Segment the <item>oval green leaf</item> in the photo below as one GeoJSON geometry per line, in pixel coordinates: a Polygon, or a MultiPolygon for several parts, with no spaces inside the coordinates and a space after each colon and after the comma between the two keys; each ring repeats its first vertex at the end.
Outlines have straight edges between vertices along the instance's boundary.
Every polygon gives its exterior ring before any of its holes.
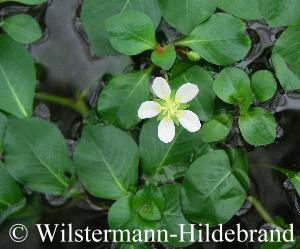
{"type": "Polygon", "coordinates": [[[20,44],[10,39],[8,36],[0,35],[0,51],[1,49],[0,58],[0,109],[21,118],[24,117],[31,116],[32,112],[34,93],[37,81],[35,68],[33,59],[26,49],[20,44]]]}
{"type": "Polygon", "coordinates": [[[224,150],[217,150],[205,154],[199,158],[191,165],[187,171],[183,182],[182,201],[184,213],[188,220],[200,224],[210,224],[210,226],[216,226],[225,223],[231,219],[234,214],[238,211],[246,199],[248,188],[248,173],[247,162],[244,154],[240,151],[231,151],[230,158],[224,150]]]}
{"type": "Polygon", "coordinates": [[[164,19],[172,26],[176,29],[183,34],[188,34],[196,27],[211,16],[215,12],[217,5],[217,0],[183,0],[185,1],[179,0],[159,0],[159,2],[164,19]]]}
{"type": "Polygon", "coordinates": [[[274,142],[276,137],[276,121],[273,115],[269,112],[262,108],[256,107],[251,109],[246,113],[240,116],[239,121],[239,128],[243,137],[247,143],[252,144],[250,145],[258,146],[270,144],[274,142]]]}
{"type": "Polygon", "coordinates": [[[74,182],[73,173],[73,169],[66,144],[62,135],[56,127],[48,122],[37,118],[29,118],[24,120],[16,119],[12,119],[8,121],[5,139],[5,164],[10,174],[19,182],[37,192],[46,193],[56,195],[62,195],[74,182]]]}
{"type": "Polygon", "coordinates": [[[241,20],[226,13],[218,13],[213,15],[210,19],[196,27],[191,33],[181,40],[176,43],[178,45],[188,47],[195,51],[207,61],[217,65],[229,65],[241,60],[246,56],[251,46],[250,38],[245,33],[246,26],[241,20]]]}
{"type": "Polygon", "coordinates": [[[158,46],[152,53],[151,55],[151,59],[154,64],[160,67],[165,70],[169,70],[173,65],[176,59],[176,54],[175,47],[172,45],[168,45],[164,47],[162,47],[158,46]]]}
{"type": "Polygon", "coordinates": [[[101,4],[98,0],[88,0],[83,2],[81,14],[82,23],[91,44],[93,50],[98,56],[111,55],[118,53],[111,45],[108,39],[108,35],[106,29],[105,23],[107,18],[122,12],[129,10],[134,10],[143,12],[152,19],[155,27],[159,25],[161,17],[161,14],[158,2],[157,0],[101,0],[101,4]]]}
{"type": "Polygon", "coordinates": [[[137,124],[140,120],[137,115],[139,107],[142,103],[150,98],[150,70],[146,70],[144,71],[125,74],[114,77],[104,89],[101,93],[99,98],[98,105],[98,110],[101,118],[121,128],[126,129],[131,128],[137,124]]]}
{"type": "Polygon", "coordinates": [[[109,40],[114,48],[121,53],[128,55],[136,55],[141,53],[147,50],[155,49],[156,46],[155,29],[154,25],[152,21],[148,16],[141,12],[135,11],[126,11],[111,17],[106,20],[106,27],[109,39],[109,40]]]}
{"type": "Polygon", "coordinates": [[[135,190],[137,181],[139,156],[137,146],[133,139],[125,132],[112,126],[106,126],[96,125],[85,127],[83,134],[75,152],[74,161],[77,173],[86,190],[91,194],[98,197],[109,199],[116,200],[130,192],[135,190]]]}
{"type": "Polygon", "coordinates": [[[34,42],[38,40],[42,37],[42,32],[39,25],[36,20],[32,17],[28,15],[24,14],[19,14],[9,17],[8,17],[3,20],[2,27],[7,34],[13,39],[18,42],[26,44],[29,44],[34,42]]]}
{"type": "Polygon", "coordinates": [[[251,88],[256,100],[259,102],[264,102],[270,100],[275,94],[277,89],[277,85],[276,80],[272,73],[269,71],[265,70],[261,70],[254,73],[251,79],[251,88]]]}

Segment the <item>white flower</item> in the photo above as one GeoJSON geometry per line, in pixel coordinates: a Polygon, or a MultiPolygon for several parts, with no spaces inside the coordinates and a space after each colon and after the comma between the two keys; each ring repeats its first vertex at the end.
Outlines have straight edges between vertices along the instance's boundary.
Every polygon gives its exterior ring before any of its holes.
{"type": "Polygon", "coordinates": [[[199,91],[198,87],[196,85],[189,83],[184,84],[177,90],[175,96],[172,92],[169,85],[164,78],[158,77],[154,80],[152,87],[154,94],[160,99],[153,101],[147,101],[142,103],[138,111],[138,115],[140,119],[152,118],[158,116],[160,121],[158,128],[158,136],[161,141],[165,143],[169,143],[174,139],[175,135],[175,128],[174,121],[177,125],[179,123],[186,129],[191,132],[196,132],[201,128],[201,124],[199,119],[197,115],[191,111],[185,109],[189,106],[186,104],[196,97],[199,91]]]}

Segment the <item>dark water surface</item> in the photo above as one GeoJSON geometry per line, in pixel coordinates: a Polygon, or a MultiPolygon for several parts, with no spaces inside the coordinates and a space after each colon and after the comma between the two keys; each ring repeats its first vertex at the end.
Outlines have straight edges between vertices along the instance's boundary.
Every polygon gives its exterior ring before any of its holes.
{"type": "MultiPolygon", "coordinates": [[[[12,7],[6,3],[0,7],[0,15],[22,11],[27,11],[39,18],[41,24],[45,29],[45,35],[41,40],[29,47],[30,51],[40,65],[43,71],[39,89],[45,91],[65,96],[74,96],[77,89],[84,90],[92,84],[94,90],[89,94],[92,103],[96,96],[97,89],[101,88],[101,78],[107,74],[117,74],[130,64],[131,60],[124,56],[98,58],[94,57],[90,50],[78,17],[81,4],[79,0],[52,0],[46,5],[28,8],[23,6],[12,7]]],[[[300,139],[300,94],[295,93],[287,94],[278,93],[267,107],[274,112],[279,124],[278,133],[278,138],[274,144],[258,149],[249,148],[250,175],[252,184],[251,191],[262,203],[272,216],[281,216],[288,223],[294,223],[298,234],[300,234],[300,201],[294,190],[284,176],[262,165],[277,165],[293,170],[300,170],[300,155],[299,151],[300,139]]],[[[93,229],[107,229],[107,217],[106,212],[99,210],[86,202],[70,203],[65,200],[53,200],[49,198],[42,197],[42,201],[46,207],[42,213],[41,219],[33,220],[39,223],[72,223],[75,228],[84,228],[88,226],[93,229]]],[[[252,22],[248,24],[249,32],[253,42],[253,48],[247,59],[236,65],[250,72],[262,69],[272,69],[270,61],[271,48],[282,30],[278,29],[271,29],[262,23],[252,22]]],[[[82,121],[78,114],[70,110],[54,105],[48,105],[39,104],[36,109],[36,115],[49,119],[57,124],[67,138],[75,139],[79,132],[82,121]]],[[[30,229],[31,236],[21,245],[12,243],[7,234],[7,227],[2,227],[0,234],[0,249],[13,249],[17,248],[32,249],[44,248],[48,249],[70,248],[74,249],[79,248],[91,249],[110,248],[107,244],[42,244],[34,229],[30,229]]],[[[240,222],[243,229],[258,229],[263,226],[264,222],[251,205],[247,202],[239,212],[225,227],[230,228],[240,222]]],[[[195,244],[189,248],[240,248],[258,248],[256,244],[212,243],[208,244],[195,244]]],[[[70,145],[74,145],[73,140],[68,140],[70,145]]]]}

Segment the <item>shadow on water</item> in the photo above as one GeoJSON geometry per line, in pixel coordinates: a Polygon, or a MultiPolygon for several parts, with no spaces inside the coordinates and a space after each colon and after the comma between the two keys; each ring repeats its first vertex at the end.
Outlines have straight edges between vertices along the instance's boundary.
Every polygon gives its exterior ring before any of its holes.
{"type": "MultiPolygon", "coordinates": [[[[99,88],[102,77],[106,74],[118,74],[131,63],[130,59],[124,56],[114,57],[97,58],[91,55],[87,41],[81,27],[78,15],[80,4],[80,0],[52,0],[46,5],[28,8],[23,6],[11,6],[5,3],[0,10],[1,16],[18,12],[29,12],[39,18],[41,25],[45,28],[44,37],[39,41],[29,47],[30,51],[42,68],[43,72],[38,88],[42,91],[51,92],[65,96],[74,96],[77,89],[84,90],[92,84],[95,84],[94,90],[99,88]]],[[[280,127],[277,141],[272,145],[249,151],[250,171],[252,182],[252,194],[256,195],[272,216],[281,216],[288,223],[294,223],[298,233],[300,233],[300,221],[299,200],[291,186],[281,174],[260,165],[276,165],[288,168],[292,170],[299,170],[300,160],[299,148],[300,140],[299,126],[300,122],[300,94],[295,93],[281,95],[279,92],[270,105],[275,113],[280,127]]],[[[84,228],[88,226],[92,229],[107,229],[107,214],[83,202],[72,205],[63,201],[61,206],[52,201],[47,201],[45,197],[43,201],[46,206],[38,223],[54,224],[59,223],[72,223],[75,228],[84,228]]],[[[247,59],[236,65],[250,72],[265,68],[271,70],[270,58],[270,48],[274,43],[281,30],[268,28],[265,24],[258,22],[248,22],[248,30],[253,42],[253,48],[247,59]]],[[[58,106],[39,104],[35,113],[56,123],[67,138],[74,138],[77,131],[82,121],[77,113],[58,106]]],[[[0,234],[0,248],[11,249],[23,248],[27,249],[78,248],[92,249],[109,248],[108,244],[71,244],[41,243],[35,228],[30,230],[31,236],[21,245],[12,243],[7,236],[7,228],[3,227],[0,234]]],[[[244,207],[225,227],[230,229],[240,222],[243,229],[258,229],[265,223],[250,204],[246,203],[244,207]]],[[[189,247],[210,249],[217,248],[258,248],[255,244],[221,243],[200,244],[189,247]]]]}

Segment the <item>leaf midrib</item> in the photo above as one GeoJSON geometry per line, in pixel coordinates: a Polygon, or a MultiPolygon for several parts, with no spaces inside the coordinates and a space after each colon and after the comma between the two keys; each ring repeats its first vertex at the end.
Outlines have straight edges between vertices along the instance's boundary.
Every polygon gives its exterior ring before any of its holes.
{"type": "Polygon", "coordinates": [[[28,114],[25,109],[20,100],[13,87],[13,86],[5,72],[1,64],[0,65],[0,71],[4,78],[6,83],[7,83],[9,89],[14,98],[16,103],[22,114],[26,117],[28,116],[28,114]]]}

